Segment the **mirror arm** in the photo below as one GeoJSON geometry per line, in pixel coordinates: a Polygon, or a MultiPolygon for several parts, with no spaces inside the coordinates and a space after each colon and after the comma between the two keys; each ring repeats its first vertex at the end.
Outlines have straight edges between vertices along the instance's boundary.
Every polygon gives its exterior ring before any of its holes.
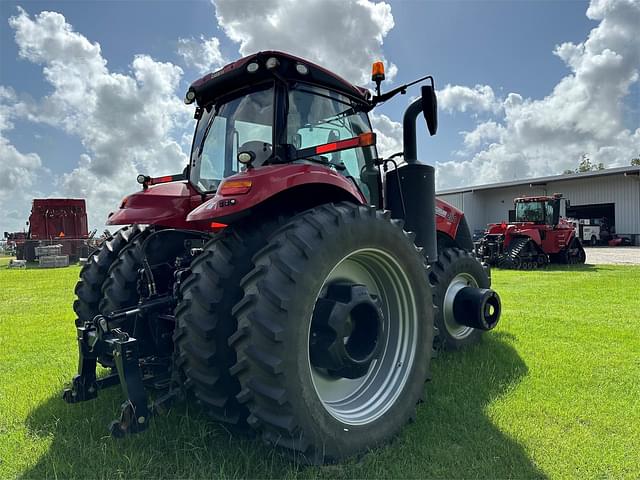
{"type": "Polygon", "coordinates": [[[407,88],[418,83],[426,80],[430,80],[431,86],[435,89],[434,78],[430,75],[428,75],[408,83],[400,86],[388,92],[374,96],[371,102],[371,109],[378,104],[386,101],[392,98],[399,93],[404,94],[406,93],[407,88]]]}

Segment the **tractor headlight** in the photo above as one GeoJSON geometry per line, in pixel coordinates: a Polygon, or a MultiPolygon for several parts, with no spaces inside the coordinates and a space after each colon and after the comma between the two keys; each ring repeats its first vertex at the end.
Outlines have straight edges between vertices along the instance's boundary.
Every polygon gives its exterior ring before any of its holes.
{"type": "Polygon", "coordinates": [[[270,70],[276,68],[279,64],[279,63],[278,59],[274,57],[270,57],[266,62],[265,67],[270,70]]]}
{"type": "Polygon", "coordinates": [[[184,103],[188,105],[194,102],[196,95],[194,91],[193,90],[189,90],[186,94],[184,101],[184,103]]]}
{"type": "Polygon", "coordinates": [[[255,158],[255,153],[246,151],[238,152],[237,159],[242,164],[246,165],[250,164],[255,158]]]}
{"type": "Polygon", "coordinates": [[[246,69],[248,73],[255,73],[259,68],[259,67],[258,63],[254,62],[252,62],[247,65],[246,69]]]}

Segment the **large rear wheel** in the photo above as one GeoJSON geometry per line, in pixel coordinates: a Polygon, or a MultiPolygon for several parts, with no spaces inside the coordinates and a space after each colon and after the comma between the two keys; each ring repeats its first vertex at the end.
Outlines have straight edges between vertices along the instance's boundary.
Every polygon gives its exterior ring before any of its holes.
{"type": "Polygon", "coordinates": [[[315,463],[347,457],[388,441],[414,416],[416,403],[423,397],[433,342],[433,308],[424,259],[398,221],[391,221],[388,215],[372,208],[344,203],[324,205],[295,217],[275,234],[264,248],[254,256],[255,268],[243,280],[244,296],[234,310],[238,320],[238,331],[229,339],[237,353],[237,364],[230,370],[239,377],[242,388],[237,399],[251,411],[247,421],[269,442],[301,453],[307,461],[315,463]]]}

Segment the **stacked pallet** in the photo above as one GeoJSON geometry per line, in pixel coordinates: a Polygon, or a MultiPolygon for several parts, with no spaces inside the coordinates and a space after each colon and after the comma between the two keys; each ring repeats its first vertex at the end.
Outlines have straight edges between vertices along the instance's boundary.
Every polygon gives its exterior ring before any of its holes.
{"type": "Polygon", "coordinates": [[[35,247],[35,253],[41,268],[57,268],[69,266],[69,255],[62,255],[62,244],[57,245],[47,245],[35,247]]]}
{"type": "Polygon", "coordinates": [[[45,256],[38,259],[40,267],[43,268],[54,268],[65,267],[69,266],[69,255],[51,255],[49,256],[45,256]]]}

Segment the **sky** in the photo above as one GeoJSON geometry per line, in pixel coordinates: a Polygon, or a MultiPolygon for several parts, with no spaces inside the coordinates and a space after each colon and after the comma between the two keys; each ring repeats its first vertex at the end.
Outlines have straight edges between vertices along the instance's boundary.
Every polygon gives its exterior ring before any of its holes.
{"type": "MultiPolygon", "coordinates": [[[[139,172],[156,176],[183,171],[194,127],[193,108],[183,105],[184,94],[191,81],[240,57],[261,50],[279,48],[332,69],[350,81],[369,87],[370,63],[384,60],[388,79],[383,85],[384,90],[426,74],[435,76],[440,112],[438,135],[429,138],[425,127],[419,141],[419,160],[437,166],[437,187],[441,189],[555,174],[576,167],[583,153],[609,167],[626,165],[640,153],[640,0],[544,1],[471,1],[269,0],[46,2],[1,0],[0,5],[0,167],[0,232],[23,230],[32,198],[54,196],[87,198],[90,226],[102,229],[108,212],[116,208],[123,196],[139,188],[134,179],[139,172]]],[[[387,155],[402,150],[400,120],[417,87],[374,110],[372,116],[380,153],[387,155]]]]}

